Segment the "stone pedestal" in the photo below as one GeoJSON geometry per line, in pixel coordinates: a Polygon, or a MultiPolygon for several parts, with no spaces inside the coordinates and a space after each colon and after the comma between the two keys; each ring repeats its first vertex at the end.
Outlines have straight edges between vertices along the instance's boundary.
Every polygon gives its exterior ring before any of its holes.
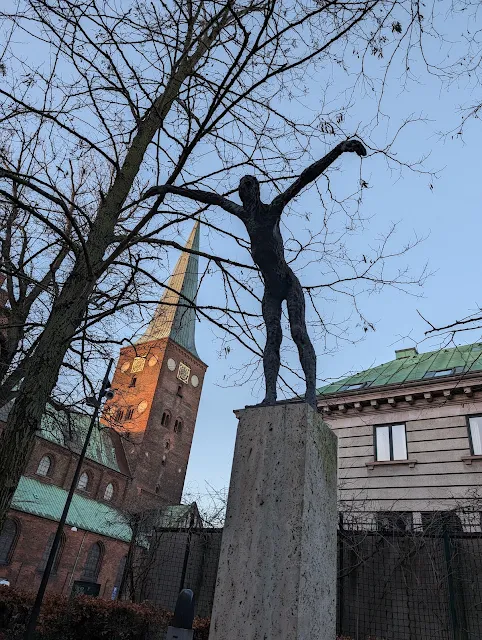
{"type": "Polygon", "coordinates": [[[335,640],[335,631],[337,488],[337,448],[336,437],[315,411],[305,403],[287,403],[273,406],[247,408],[238,412],[239,422],[221,551],[209,640],[335,640]]]}

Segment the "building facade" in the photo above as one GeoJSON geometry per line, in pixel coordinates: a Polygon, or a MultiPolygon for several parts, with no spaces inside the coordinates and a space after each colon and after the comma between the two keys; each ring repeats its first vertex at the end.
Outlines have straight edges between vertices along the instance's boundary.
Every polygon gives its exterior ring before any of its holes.
{"type": "Polygon", "coordinates": [[[339,455],[339,490],[340,510],[346,513],[377,512],[381,520],[390,514],[403,525],[404,517],[414,524],[422,526],[441,513],[456,514],[472,508],[479,521],[482,510],[482,344],[475,344],[420,354],[414,348],[397,351],[394,360],[319,389],[319,410],[338,437],[339,455]]]}
{"type": "MultiPolygon", "coordinates": [[[[71,506],[48,589],[67,595],[76,589],[108,598],[115,598],[120,586],[132,533],[132,523],[140,511],[179,505],[182,493],[206,367],[196,351],[194,306],[198,283],[199,223],[195,224],[154,316],[145,333],[132,345],[121,350],[111,385],[115,392],[114,398],[106,404],[103,418],[94,430],[71,506]]],[[[0,537],[0,577],[16,588],[35,590],[39,584],[74,473],[90,420],[89,415],[48,409],[42,420],[41,429],[14,497],[10,513],[0,537]]],[[[7,406],[0,414],[0,429],[9,415],[7,406]]]]}

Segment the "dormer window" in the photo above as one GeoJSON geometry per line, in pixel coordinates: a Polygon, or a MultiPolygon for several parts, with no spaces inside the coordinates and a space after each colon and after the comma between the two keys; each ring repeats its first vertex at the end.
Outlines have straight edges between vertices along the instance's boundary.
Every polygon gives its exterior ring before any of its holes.
{"type": "Polygon", "coordinates": [[[455,375],[463,373],[464,370],[464,366],[460,366],[449,369],[429,371],[424,374],[423,378],[426,379],[438,378],[443,377],[455,375]]]}
{"type": "Polygon", "coordinates": [[[360,390],[369,386],[372,384],[372,381],[367,381],[363,382],[357,383],[343,385],[339,390],[340,391],[351,391],[360,390]]]}

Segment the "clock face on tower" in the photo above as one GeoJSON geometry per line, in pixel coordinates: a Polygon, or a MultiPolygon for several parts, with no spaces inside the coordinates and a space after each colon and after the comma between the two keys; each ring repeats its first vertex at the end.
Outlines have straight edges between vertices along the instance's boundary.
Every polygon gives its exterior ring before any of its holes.
{"type": "Polygon", "coordinates": [[[190,375],[190,369],[187,365],[182,362],[180,362],[177,375],[177,378],[183,382],[183,383],[188,384],[190,375]]]}
{"type": "Polygon", "coordinates": [[[132,364],[131,372],[134,373],[143,371],[145,363],[145,358],[143,357],[135,357],[132,364]]]}

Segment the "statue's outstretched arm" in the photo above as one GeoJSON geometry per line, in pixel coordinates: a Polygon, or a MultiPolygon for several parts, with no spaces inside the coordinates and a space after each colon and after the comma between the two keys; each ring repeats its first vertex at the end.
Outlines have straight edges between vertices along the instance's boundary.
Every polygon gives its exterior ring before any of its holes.
{"type": "Polygon", "coordinates": [[[150,188],[143,196],[144,199],[154,196],[159,196],[169,193],[179,195],[204,204],[219,206],[229,213],[234,215],[241,219],[245,219],[245,215],[243,207],[218,194],[201,190],[191,189],[169,185],[163,185],[150,188]]]}
{"type": "Polygon", "coordinates": [[[283,193],[274,198],[270,206],[275,211],[280,215],[284,207],[294,198],[300,193],[302,189],[315,180],[341,155],[346,152],[355,152],[361,157],[366,156],[367,152],[363,144],[357,140],[349,140],[340,143],[331,151],[325,156],[311,165],[302,172],[298,179],[294,181],[290,187],[283,193]]]}

